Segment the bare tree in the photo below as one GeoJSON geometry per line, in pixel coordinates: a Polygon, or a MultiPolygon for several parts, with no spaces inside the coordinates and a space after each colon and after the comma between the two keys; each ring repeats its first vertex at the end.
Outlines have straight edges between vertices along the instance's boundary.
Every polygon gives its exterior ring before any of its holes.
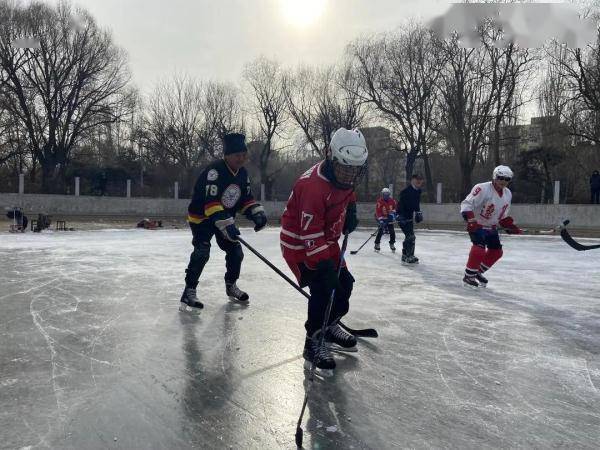
{"type": "Polygon", "coordinates": [[[287,73],[284,79],[284,90],[287,101],[290,116],[303,133],[308,147],[312,156],[318,155],[324,157],[333,132],[341,127],[349,129],[361,126],[365,120],[366,111],[363,100],[356,93],[356,75],[349,63],[320,69],[311,68],[304,66],[299,68],[294,72],[287,73]]]}
{"type": "Polygon", "coordinates": [[[436,84],[443,66],[443,56],[430,31],[417,23],[411,23],[396,32],[357,41],[349,46],[349,53],[353,57],[360,82],[358,93],[364,101],[373,104],[403,142],[407,143],[406,154],[406,182],[412,176],[416,159],[420,155],[424,159],[429,193],[433,195],[432,179],[427,157],[427,149],[435,139],[434,132],[435,110],[437,94],[436,84]]]}
{"type": "Polygon", "coordinates": [[[261,183],[265,185],[265,190],[269,198],[271,198],[275,173],[269,173],[269,164],[276,149],[276,139],[280,134],[287,119],[286,114],[286,98],[284,88],[284,76],[280,65],[275,61],[261,57],[245,66],[243,74],[244,79],[250,88],[250,107],[258,123],[259,132],[257,138],[262,143],[260,151],[258,164],[261,183]]]}
{"type": "Polygon", "coordinates": [[[237,91],[230,85],[214,82],[204,83],[179,74],[169,80],[159,83],[147,101],[147,113],[138,135],[141,146],[146,150],[146,157],[151,163],[177,167],[183,174],[184,189],[192,187],[194,175],[198,168],[219,154],[222,148],[222,138],[224,134],[243,129],[243,124],[237,91]]]}
{"type": "Polygon", "coordinates": [[[42,183],[44,192],[50,192],[52,187],[63,184],[65,168],[69,161],[71,150],[86,131],[103,124],[113,122],[123,111],[117,107],[130,95],[126,88],[129,78],[127,70],[125,53],[114,45],[109,33],[100,29],[90,15],[81,9],[74,10],[67,3],[61,3],[55,8],[39,2],[33,2],[25,7],[11,6],[4,2],[2,7],[11,10],[12,20],[0,23],[0,64],[8,77],[4,87],[6,95],[6,107],[11,114],[16,115],[27,131],[29,144],[34,157],[42,165],[42,183]],[[12,43],[17,39],[34,36],[38,41],[40,47],[32,50],[15,47],[12,43]]]}

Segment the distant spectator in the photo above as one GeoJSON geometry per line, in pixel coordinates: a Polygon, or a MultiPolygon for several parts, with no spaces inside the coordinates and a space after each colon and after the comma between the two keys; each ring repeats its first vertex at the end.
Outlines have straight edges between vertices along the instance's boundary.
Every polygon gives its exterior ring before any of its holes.
{"type": "Polygon", "coordinates": [[[592,204],[600,204],[600,174],[598,170],[594,170],[590,178],[591,201],[592,204]]]}

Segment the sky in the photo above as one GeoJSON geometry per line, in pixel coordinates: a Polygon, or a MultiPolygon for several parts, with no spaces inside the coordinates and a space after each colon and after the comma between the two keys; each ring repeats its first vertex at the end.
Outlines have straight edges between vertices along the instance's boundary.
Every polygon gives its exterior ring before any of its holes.
{"type": "MultiPolygon", "coordinates": [[[[292,66],[301,63],[328,65],[339,59],[348,43],[361,35],[392,30],[411,17],[419,17],[427,20],[445,12],[451,4],[445,0],[175,0],[72,0],[73,4],[81,6],[93,14],[100,26],[112,30],[115,42],[128,52],[133,79],[144,92],[151,90],[156,82],[175,73],[182,73],[202,79],[211,79],[236,82],[240,79],[244,64],[262,55],[292,66]]],[[[48,4],[59,0],[46,0],[48,4]]]]}

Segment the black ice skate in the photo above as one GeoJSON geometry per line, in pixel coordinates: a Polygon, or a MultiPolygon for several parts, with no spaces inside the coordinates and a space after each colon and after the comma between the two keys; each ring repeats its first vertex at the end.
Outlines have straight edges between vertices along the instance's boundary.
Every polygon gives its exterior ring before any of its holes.
{"type": "Polygon", "coordinates": [[[418,258],[413,255],[402,255],[402,262],[406,264],[418,264],[419,260],[418,258]]]}
{"type": "Polygon", "coordinates": [[[305,344],[303,354],[305,360],[304,365],[304,370],[310,370],[314,358],[315,366],[315,372],[324,377],[332,376],[336,365],[329,348],[325,340],[320,348],[319,345],[320,337],[320,331],[316,331],[311,339],[308,335],[305,340],[305,344]]]}
{"type": "Polygon", "coordinates": [[[329,347],[332,351],[353,352],[357,352],[358,350],[356,345],[357,343],[356,337],[348,333],[341,328],[339,324],[335,323],[328,327],[325,337],[325,340],[329,347]]]}
{"type": "Polygon", "coordinates": [[[469,276],[465,275],[463,278],[463,284],[467,287],[474,288],[478,288],[479,286],[478,282],[476,281],[475,276],[469,276]]]}
{"type": "Polygon", "coordinates": [[[198,300],[196,293],[196,289],[186,287],[183,292],[180,301],[180,305],[179,310],[183,312],[192,312],[199,313],[202,308],[204,307],[203,303],[198,300]]]}
{"type": "Polygon", "coordinates": [[[390,248],[392,252],[395,252],[396,251],[396,247],[395,247],[394,243],[390,243],[389,246],[390,244],[390,248]]]}
{"type": "Polygon", "coordinates": [[[236,283],[226,283],[226,294],[229,298],[231,300],[239,303],[246,304],[249,302],[249,295],[245,292],[241,290],[237,287],[236,283]]]}
{"type": "Polygon", "coordinates": [[[377,252],[381,251],[380,250],[380,245],[379,243],[375,243],[374,250],[377,252]]]}
{"type": "Polygon", "coordinates": [[[485,277],[480,273],[479,272],[476,276],[476,278],[479,283],[480,287],[484,288],[487,287],[488,279],[485,277]]]}

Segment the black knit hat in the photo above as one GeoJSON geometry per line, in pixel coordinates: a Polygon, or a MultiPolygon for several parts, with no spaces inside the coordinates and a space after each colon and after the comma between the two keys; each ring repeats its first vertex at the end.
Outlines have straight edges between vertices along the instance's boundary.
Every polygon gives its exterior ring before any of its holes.
{"type": "Polygon", "coordinates": [[[232,133],[224,136],[223,141],[223,154],[226,155],[243,152],[247,152],[247,148],[245,142],[245,135],[237,133],[232,133]]]}

